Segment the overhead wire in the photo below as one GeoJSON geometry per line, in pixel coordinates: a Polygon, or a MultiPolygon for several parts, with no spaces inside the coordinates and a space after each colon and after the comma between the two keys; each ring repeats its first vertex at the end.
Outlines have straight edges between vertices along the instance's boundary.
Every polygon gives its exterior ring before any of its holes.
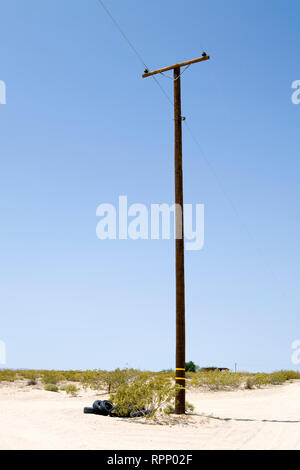
{"type": "Polygon", "coordinates": [[[143,59],[137,50],[122,29],[119,24],[113,16],[102,0],[95,0],[97,1],[99,6],[102,6],[106,13],[114,24],[117,29],[137,57],[144,67],[148,68],[143,59]]]}
{"type": "MultiPolygon", "coordinates": [[[[222,181],[210,160],[206,155],[202,146],[192,130],[188,123],[184,119],[184,124],[189,133],[196,145],[199,149],[203,160],[213,176],[217,183],[222,193],[235,215],[240,225],[244,231],[247,235],[258,258],[262,260],[266,268],[273,277],[276,282],[280,287],[283,295],[287,296],[287,293],[283,287],[279,276],[273,267],[266,259],[264,255],[259,248],[257,242],[248,227],[232,199],[229,195],[225,188],[222,181]]],[[[223,95],[216,78],[209,66],[209,70],[214,81],[220,97],[220,100],[227,115],[230,116],[230,113],[227,108],[226,101],[223,95]]]]}
{"type": "MultiPolygon", "coordinates": [[[[220,178],[217,173],[213,165],[210,161],[206,156],[203,149],[191,128],[184,118],[184,123],[187,129],[198,148],[199,148],[202,158],[206,164],[216,181],[227,202],[228,202],[244,230],[247,232],[248,236],[251,240],[253,242],[253,246],[257,246],[253,237],[247,226],[240,215],[238,210],[236,206],[231,199],[227,193],[220,178]]],[[[128,45],[132,50],[138,59],[147,70],[149,70],[149,68],[142,57],[128,37],[123,30],[117,21],[113,16],[102,0],[96,0],[99,7],[101,6],[113,23],[121,35],[128,45]]],[[[174,107],[174,103],[168,94],[159,82],[155,76],[151,76],[169,103],[174,107]]],[[[277,276],[274,271],[264,258],[263,258],[266,265],[268,265],[269,269],[273,275],[275,275],[277,281],[280,282],[277,276]]],[[[204,50],[203,46],[200,43],[200,47],[204,53],[204,50]]],[[[181,76],[189,66],[187,66],[180,75],[181,76]]],[[[173,78],[164,74],[167,78],[173,78]]],[[[261,258],[262,253],[259,253],[261,258]]]]}
{"type": "MultiPolygon", "coordinates": [[[[132,50],[138,59],[147,70],[149,70],[149,68],[142,57],[128,37],[123,30],[117,21],[113,16],[102,0],[96,0],[97,4],[99,7],[101,6],[109,17],[121,35],[128,45],[132,50]]],[[[167,93],[161,85],[155,76],[152,76],[153,79],[170,104],[173,106],[173,102],[167,93]]]]}

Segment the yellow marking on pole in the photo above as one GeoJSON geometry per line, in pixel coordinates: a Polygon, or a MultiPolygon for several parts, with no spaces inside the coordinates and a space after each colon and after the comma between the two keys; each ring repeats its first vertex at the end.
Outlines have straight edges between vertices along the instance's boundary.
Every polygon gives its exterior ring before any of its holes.
{"type": "Polygon", "coordinates": [[[177,377],[174,379],[179,380],[186,380],[186,378],[181,377],[177,377]]]}
{"type": "Polygon", "coordinates": [[[176,368],[176,370],[186,371],[185,370],[184,368],[176,368]]]}

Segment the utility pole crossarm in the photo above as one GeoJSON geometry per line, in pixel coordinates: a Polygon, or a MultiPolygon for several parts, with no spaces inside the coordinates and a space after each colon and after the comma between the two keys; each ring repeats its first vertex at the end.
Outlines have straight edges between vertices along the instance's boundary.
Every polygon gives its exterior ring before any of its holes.
{"type": "Polygon", "coordinates": [[[151,76],[168,71],[174,69],[190,65],[196,63],[208,60],[210,59],[210,56],[205,55],[205,56],[188,61],[183,62],[159,69],[155,71],[144,73],[141,78],[145,78],[151,76]]]}

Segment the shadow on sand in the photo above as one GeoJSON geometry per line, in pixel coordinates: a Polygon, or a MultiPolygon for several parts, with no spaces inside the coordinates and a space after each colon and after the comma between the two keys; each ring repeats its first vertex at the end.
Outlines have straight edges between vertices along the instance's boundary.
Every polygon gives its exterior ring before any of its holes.
{"type": "Polygon", "coordinates": [[[223,421],[227,421],[246,422],[256,422],[275,423],[289,423],[291,424],[300,423],[300,420],[283,420],[261,419],[257,419],[237,418],[225,418],[217,417],[209,415],[201,415],[204,417],[217,420],[223,421]]]}

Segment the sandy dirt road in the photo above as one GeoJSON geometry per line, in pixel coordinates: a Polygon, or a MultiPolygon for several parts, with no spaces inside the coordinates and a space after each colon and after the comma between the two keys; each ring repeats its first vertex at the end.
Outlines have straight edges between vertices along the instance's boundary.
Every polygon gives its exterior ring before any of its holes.
{"type": "Polygon", "coordinates": [[[1,385],[0,392],[0,449],[158,449],[296,449],[300,449],[300,380],[291,383],[264,389],[228,392],[189,392],[187,399],[196,406],[195,414],[189,417],[186,423],[171,425],[160,425],[146,424],[142,421],[114,418],[83,414],[83,406],[90,406],[96,398],[104,399],[93,392],[81,392],[80,396],[71,398],[63,392],[55,393],[23,386],[19,384],[1,385]]]}

